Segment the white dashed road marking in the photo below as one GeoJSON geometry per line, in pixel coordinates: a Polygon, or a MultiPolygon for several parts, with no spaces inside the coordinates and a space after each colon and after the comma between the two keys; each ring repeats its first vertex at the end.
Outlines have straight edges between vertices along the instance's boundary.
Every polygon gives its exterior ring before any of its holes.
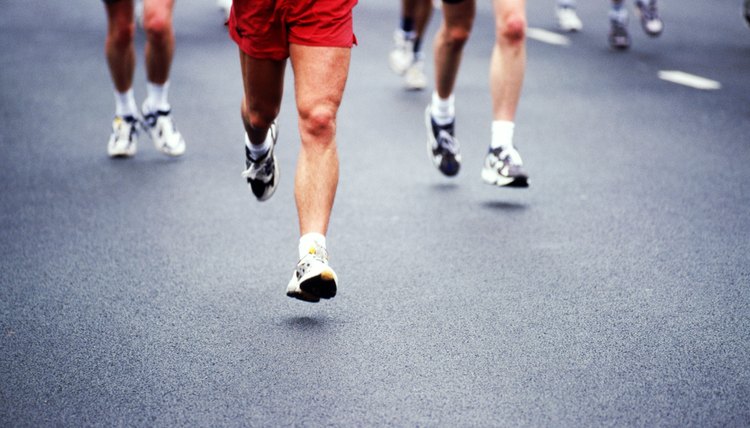
{"type": "Polygon", "coordinates": [[[684,72],[671,70],[659,71],[659,78],[663,80],[702,90],[717,90],[721,88],[720,82],[684,72]]]}
{"type": "Polygon", "coordinates": [[[561,46],[568,46],[570,42],[569,38],[560,34],[537,28],[528,27],[526,33],[527,37],[544,43],[561,46]]]}

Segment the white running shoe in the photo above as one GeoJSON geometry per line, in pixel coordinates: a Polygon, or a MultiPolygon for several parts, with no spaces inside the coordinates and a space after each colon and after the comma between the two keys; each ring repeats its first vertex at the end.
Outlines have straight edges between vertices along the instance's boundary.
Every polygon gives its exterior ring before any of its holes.
{"type": "Polygon", "coordinates": [[[520,155],[516,149],[512,147],[507,149],[497,148],[491,148],[485,159],[485,162],[481,174],[482,179],[488,184],[499,186],[516,187],[528,187],[528,176],[523,168],[523,163],[520,155]]]}
{"type": "Polygon", "coordinates": [[[318,302],[321,298],[326,299],[332,298],[336,295],[337,289],[337,275],[328,264],[328,257],[326,249],[317,245],[310,248],[309,253],[304,256],[298,263],[287,286],[287,296],[309,302],[318,302]]]}
{"type": "Polygon", "coordinates": [[[414,61],[414,44],[413,40],[409,39],[404,31],[400,29],[394,30],[394,46],[389,56],[389,65],[393,72],[399,75],[403,75],[414,61]]]}
{"type": "Polygon", "coordinates": [[[138,120],[132,116],[126,116],[122,117],[116,116],[113,121],[112,126],[112,133],[108,142],[107,149],[109,157],[132,157],[137,152],[138,120]]]}
{"type": "Polygon", "coordinates": [[[415,55],[412,63],[406,70],[404,74],[404,84],[408,90],[423,90],[427,85],[427,79],[424,72],[424,62],[423,55],[415,55]]]}
{"type": "Polygon", "coordinates": [[[575,7],[571,6],[556,6],[556,14],[559,28],[563,31],[568,32],[577,32],[582,30],[582,22],[578,16],[575,7]]]}
{"type": "Polygon", "coordinates": [[[181,134],[176,128],[174,121],[171,115],[171,109],[151,111],[147,108],[147,104],[144,102],[142,109],[144,127],[149,134],[156,148],[163,153],[167,155],[176,157],[181,155],[185,152],[186,146],[185,142],[181,134]]]}

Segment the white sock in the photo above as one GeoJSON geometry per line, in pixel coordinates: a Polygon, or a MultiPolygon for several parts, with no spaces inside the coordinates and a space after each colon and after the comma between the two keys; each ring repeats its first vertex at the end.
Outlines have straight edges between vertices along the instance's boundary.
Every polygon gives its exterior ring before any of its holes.
{"type": "Polygon", "coordinates": [[[119,92],[115,90],[114,94],[116,107],[115,115],[119,117],[130,116],[136,116],[137,110],[133,89],[132,88],[123,93],[119,92]]]}
{"type": "Polygon", "coordinates": [[[151,82],[147,82],[147,96],[146,103],[149,109],[153,111],[159,110],[166,111],[170,110],[170,105],[168,101],[168,93],[169,83],[168,81],[163,84],[156,84],[151,82]]]}
{"type": "Polygon", "coordinates": [[[256,160],[260,159],[270,150],[272,143],[272,139],[270,129],[266,138],[262,144],[253,144],[250,140],[246,133],[245,136],[245,143],[250,153],[251,159],[256,160]]]}
{"type": "Polygon", "coordinates": [[[616,21],[622,23],[626,23],[628,19],[628,9],[624,8],[622,3],[618,4],[613,4],[609,12],[609,19],[612,21],[616,21]]]}
{"type": "Polygon", "coordinates": [[[313,233],[307,233],[300,237],[299,241],[298,250],[299,258],[302,259],[305,255],[310,254],[311,249],[313,249],[317,246],[318,247],[326,248],[326,240],[325,236],[319,233],[313,233]]]}
{"type": "Polygon", "coordinates": [[[501,120],[496,120],[492,122],[491,142],[490,144],[491,148],[500,148],[504,149],[513,148],[514,122],[501,120]]]}
{"type": "Polygon", "coordinates": [[[436,91],[433,90],[431,106],[431,114],[433,118],[438,125],[446,125],[452,122],[455,117],[455,98],[452,93],[447,99],[440,98],[436,91]]]}

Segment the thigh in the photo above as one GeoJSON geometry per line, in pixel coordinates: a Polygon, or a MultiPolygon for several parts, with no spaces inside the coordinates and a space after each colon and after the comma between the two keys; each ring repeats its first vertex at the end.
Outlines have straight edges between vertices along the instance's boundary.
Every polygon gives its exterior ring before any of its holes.
{"type": "Polygon", "coordinates": [[[171,18],[174,5],[174,0],[143,0],[143,9],[144,17],[153,16],[163,17],[167,18],[171,18]]]}
{"type": "Polygon", "coordinates": [[[250,56],[240,48],[240,59],[246,106],[251,112],[277,112],[280,106],[283,94],[284,77],[286,60],[261,59],[250,56]]]}
{"type": "Polygon", "coordinates": [[[134,22],[134,0],[104,0],[108,18],[109,25],[126,25],[134,22]]]}
{"type": "Polygon", "coordinates": [[[442,8],[445,25],[449,28],[462,28],[468,30],[472,28],[474,18],[476,11],[476,0],[472,0],[446,1],[444,0],[442,8]]]}
{"type": "Polygon", "coordinates": [[[291,60],[295,78],[295,93],[298,109],[301,114],[312,111],[319,107],[333,109],[334,115],[341,102],[348,74],[351,52],[351,48],[333,47],[320,47],[291,44],[290,48],[291,60]]]}

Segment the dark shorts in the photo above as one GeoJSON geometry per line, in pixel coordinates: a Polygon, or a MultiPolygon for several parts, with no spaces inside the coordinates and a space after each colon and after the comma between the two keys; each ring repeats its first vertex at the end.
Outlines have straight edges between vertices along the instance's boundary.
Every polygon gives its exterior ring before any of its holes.
{"type": "Polygon", "coordinates": [[[243,52],[254,58],[280,60],[289,58],[289,43],[308,46],[331,47],[345,47],[350,48],[357,42],[353,32],[352,11],[358,0],[234,0],[228,24],[230,37],[235,41],[243,52]]]}

